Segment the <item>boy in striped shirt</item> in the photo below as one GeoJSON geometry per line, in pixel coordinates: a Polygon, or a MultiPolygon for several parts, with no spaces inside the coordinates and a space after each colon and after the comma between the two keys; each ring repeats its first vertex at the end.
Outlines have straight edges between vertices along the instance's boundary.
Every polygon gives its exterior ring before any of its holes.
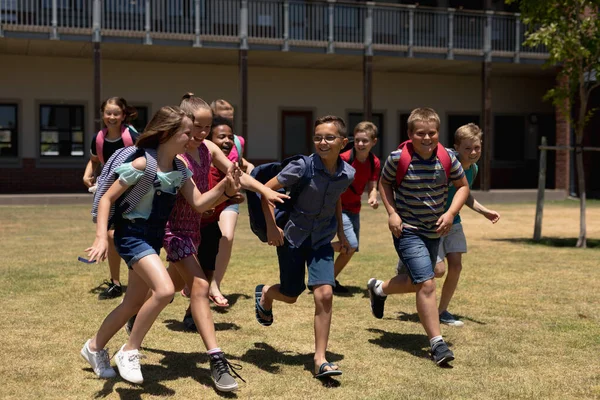
{"type": "Polygon", "coordinates": [[[386,295],[416,292],[416,303],[418,315],[430,341],[432,359],[441,367],[454,359],[454,354],[442,339],[438,314],[434,273],[440,237],[449,233],[454,219],[469,196],[468,183],[460,163],[453,154],[438,146],[440,121],[439,117],[435,111],[429,108],[419,108],[412,111],[408,120],[408,132],[410,143],[398,150],[391,153],[385,162],[379,186],[382,202],[389,216],[388,223],[397,253],[407,268],[408,275],[398,275],[385,282],[371,278],[368,283],[368,287],[373,315],[377,318],[383,318],[386,295]],[[413,154],[403,179],[398,185],[396,175],[402,152],[407,151],[411,145],[413,154]],[[457,189],[451,205],[446,212],[445,207],[448,191],[448,177],[457,189]],[[441,158],[449,158],[448,167],[450,171],[445,171],[441,158]]]}

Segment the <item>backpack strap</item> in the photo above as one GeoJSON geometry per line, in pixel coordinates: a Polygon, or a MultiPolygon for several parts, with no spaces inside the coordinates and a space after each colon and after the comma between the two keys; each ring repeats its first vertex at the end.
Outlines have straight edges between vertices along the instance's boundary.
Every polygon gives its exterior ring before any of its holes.
{"type": "Polygon", "coordinates": [[[187,172],[188,168],[185,162],[177,157],[176,157],[174,161],[175,166],[176,168],[182,175],[181,185],[176,188],[177,191],[182,187],[185,182],[189,177],[187,172]]]}
{"type": "Polygon", "coordinates": [[[144,174],[140,179],[137,184],[134,185],[131,190],[123,200],[120,206],[123,210],[121,213],[125,214],[133,211],[143,196],[153,187],[157,171],[157,154],[156,149],[145,149],[135,148],[139,151],[146,157],[146,167],[144,171],[144,174]]]}
{"type": "Polygon", "coordinates": [[[95,142],[96,144],[96,155],[102,164],[105,164],[105,162],[103,154],[103,147],[105,138],[107,131],[106,127],[102,129],[97,133],[95,142]]]}
{"type": "Polygon", "coordinates": [[[472,164],[473,169],[474,168],[472,181],[475,182],[478,172],[479,168],[477,164],[472,164]]]}
{"type": "Polygon", "coordinates": [[[239,166],[242,167],[243,165],[243,150],[241,142],[238,135],[234,135],[234,144],[238,153],[238,159],[237,161],[239,166]]]}
{"type": "Polygon", "coordinates": [[[405,141],[399,145],[398,149],[402,150],[398,163],[396,173],[396,186],[399,187],[405,176],[407,172],[413,157],[414,153],[414,149],[412,143],[409,141],[405,141]]]}
{"type": "Polygon", "coordinates": [[[437,152],[436,154],[444,169],[445,174],[447,179],[447,182],[450,183],[450,176],[452,164],[451,158],[447,150],[443,145],[438,142],[437,148],[437,152]]]}
{"type": "Polygon", "coordinates": [[[132,136],[128,126],[123,124],[121,127],[121,137],[123,141],[124,145],[124,147],[129,147],[134,145],[132,136]]]}

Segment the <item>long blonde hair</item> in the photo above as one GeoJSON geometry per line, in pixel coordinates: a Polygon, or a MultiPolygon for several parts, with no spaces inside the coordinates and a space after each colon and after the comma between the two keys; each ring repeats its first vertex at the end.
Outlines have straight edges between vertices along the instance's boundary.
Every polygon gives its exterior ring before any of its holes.
{"type": "Polygon", "coordinates": [[[143,132],[138,138],[136,142],[136,147],[148,148],[152,148],[156,149],[161,144],[169,140],[180,128],[184,118],[190,118],[193,122],[194,118],[193,115],[184,111],[180,107],[174,106],[163,106],[155,113],[143,132]]]}

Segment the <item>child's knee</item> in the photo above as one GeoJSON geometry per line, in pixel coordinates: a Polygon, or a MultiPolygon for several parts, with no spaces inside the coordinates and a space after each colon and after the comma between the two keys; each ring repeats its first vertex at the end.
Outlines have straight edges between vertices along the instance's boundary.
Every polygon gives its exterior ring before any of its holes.
{"type": "Polygon", "coordinates": [[[313,294],[315,301],[324,304],[332,304],[333,298],[333,290],[331,285],[321,285],[313,289],[313,294]]]}
{"type": "Polygon", "coordinates": [[[417,292],[421,293],[425,295],[435,295],[436,288],[436,284],[434,279],[430,279],[428,280],[423,282],[417,285],[417,292]]]}
{"type": "Polygon", "coordinates": [[[195,278],[194,279],[193,284],[191,289],[191,293],[192,297],[207,297],[209,291],[210,285],[208,281],[197,277],[195,278]]]}
{"type": "Polygon", "coordinates": [[[441,263],[437,263],[434,269],[434,274],[435,278],[440,278],[444,276],[446,272],[446,266],[444,262],[439,262],[441,263]]]}
{"type": "Polygon", "coordinates": [[[456,274],[456,273],[460,273],[462,270],[462,264],[461,262],[458,262],[454,263],[449,263],[448,268],[449,272],[456,274]]]}
{"type": "Polygon", "coordinates": [[[153,292],[153,296],[158,302],[168,304],[173,298],[175,292],[175,288],[171,282],[165,282],[164,284],[156,288],[153,292]]]}

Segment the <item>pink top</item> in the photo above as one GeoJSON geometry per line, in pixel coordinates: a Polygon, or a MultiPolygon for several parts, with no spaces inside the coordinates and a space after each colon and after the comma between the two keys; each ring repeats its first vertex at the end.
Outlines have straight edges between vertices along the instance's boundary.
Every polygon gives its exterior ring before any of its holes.
{"type": "MultiPolygon", "coordinates": [[[[201,214],[197,213],[189,204],[180,192],[176,198],[176,203],[171,213],[165,229],[165,239],[169,242],[168,238],[175,236],[182,238],[186,236],[190,237],[196,246],[200,243],[200,228],[201,214]]],[[[181,154],[187,163],[189,168],[193,173],[192,179],[201,193],[209,191],[209,179],[211,160],[211,155],[205,143],[202,143],[198,149],[200,159],[202,163],[198,164],[192,157],[186,153],[181,154]]]]}
{"type": "MultiPolygon", "coordinates": [[[[239,158],[241,158],[238,153],[235,143],[227,157],[230,161],[235,162],[237,162],[239,158]]],[[[245,139],[241,136],[237,136],[241,144],[242,151],[244,150],[245,146],[245,139]]]]}

